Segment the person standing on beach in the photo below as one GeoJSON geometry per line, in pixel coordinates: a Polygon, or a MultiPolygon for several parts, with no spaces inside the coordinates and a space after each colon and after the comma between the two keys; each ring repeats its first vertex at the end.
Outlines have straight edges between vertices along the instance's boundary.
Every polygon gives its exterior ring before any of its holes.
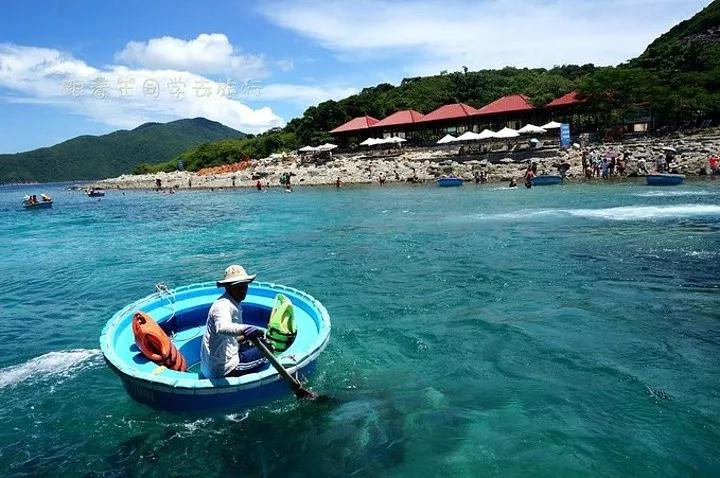
{"type": "Polygon", "coordinates": [[[256,187],[258,191],[262,191],[262,184],[260,180],[258,179],[256,183],[256,187]]]}
{"type": "Polygon", "coordinates": [[[617,161],[617,171],[618,175],[623,176],[625,175],[626,163],[626,162],[630,155],[630,153],[627,153],[623,152],[617,161]]]}
{"type": "Polygon", "coordinates": [[[532,181],[535,176],[535,172],[533,170],[533,165],[529,164],[525,173],[524,179],[524,183],[526,187],[528,189],[532,187],[532,181]]]}
{"type": "Polygon", "coordinates": [[[337,177],[335,183],[336,188],[338,189],[342,186],[341,185],[340,177],[337,177]]]}
{"type": "Polygon", "coordinates": [[[655,164],[656,162],[656,172],[660,173],[664,173],[666,168],[666,160],[664,155],[660,154],[656,159],[655,164]]]}
{"type": "Polygon", "coordinates": [[[597,153],[594,153],[592,159],[593,175],[598,178],[600,177],[600,164],[601,162],[599,157],[597,153]]]}
{"type": "Polygon", "coordinates": [[[379,176],[379,182],[381,186],[384,186],[386,179],[385,180],[385,175],[382,171],[379,176]]]}
{"type": "Polygon", "coordinates": [[[608,179],[609,169],[609,165],[608,158],[604,157],[602,161],[601,170],[602,168],[602,178],[604,179],[608,179]]]}

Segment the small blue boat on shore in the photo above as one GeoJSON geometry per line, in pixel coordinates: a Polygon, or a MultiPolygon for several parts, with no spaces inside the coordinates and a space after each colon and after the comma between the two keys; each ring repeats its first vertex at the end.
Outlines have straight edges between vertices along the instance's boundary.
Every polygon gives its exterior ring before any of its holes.
{"type": "Polygon", "coordinates": [[[656,173],[658,174],[650,174],[646,175],[646,181],[647,185],[652,186],[669,186],[682,184],[686,176],[682,174],[656,173]]]}
{"type": "Polygon", "coordinates": [[[452,176],[450,177],[441,177],[437,179],[438,186],[443,187],[457,187],[463,185],[463,179],[459,177],[452,176]]]}
{"type": "MultiPolygon", "coordinates": [[[[112,316],[100,335],[100,347],[108,365],[120,378],[128,394],[137,401],[158,409],[188,412],[218,408],[243,408],[275,399],[288,393],[288,385],[270,365],[256,372],[241,376],[218,379],[206,379],[199,373],[200,347],[210,306],[224,291],[212,283],[202,283],[182,287],[163,293],[152,294],[129,305],[112,316]],[[169,336],[188,364],[188,372],[174,371],[148,360],[136,347],[132,327],[132,317],[139,310],[151,316],[169,336]]],[[[297,335],[290,347],[276,357],[291,374],[308,375],[315,368],[316,360],[329,341],[330,327],[329,315],[320,302],[304,292],[280,285],[254,282],[250,285],[247,297],[243,302],[243,322],[261,327],[267,327],[274,300],[277,294],[282,294],[292,301],[297,335]]]]}
{"type": "Polygon", "coordinates": [[[541,175],[535,176],[532,180],[532,186],[541,186],[561,184],[563,178],[559,175],[541,175]]]}

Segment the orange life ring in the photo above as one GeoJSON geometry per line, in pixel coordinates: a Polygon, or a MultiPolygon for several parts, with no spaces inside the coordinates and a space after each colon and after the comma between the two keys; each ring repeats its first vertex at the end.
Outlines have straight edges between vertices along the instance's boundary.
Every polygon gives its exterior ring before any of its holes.
{"type": "Polygon", "coordinates": [[[135,339],[135,343],[145,357],[159,365],[163,365],[170,369],[183,372],[187,370],[187,365],[185,359],[167,335],[151,317],[143,312],[139,311],[134,314],[132,324],[132,328],[135,339]]]}

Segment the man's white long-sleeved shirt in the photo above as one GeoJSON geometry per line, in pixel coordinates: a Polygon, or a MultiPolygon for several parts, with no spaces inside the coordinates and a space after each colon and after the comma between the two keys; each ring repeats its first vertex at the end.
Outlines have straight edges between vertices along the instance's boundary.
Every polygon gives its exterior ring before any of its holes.
{"type": "Polygon", "coordinates": [[[207,378],[222,378],[235,369],[239,362],[237,337],[243,334],[245,326],[242,322],[242,307],[226,292],[213,303],[208,313],[206,328],[201,345],[201,372],[207,378]]]}

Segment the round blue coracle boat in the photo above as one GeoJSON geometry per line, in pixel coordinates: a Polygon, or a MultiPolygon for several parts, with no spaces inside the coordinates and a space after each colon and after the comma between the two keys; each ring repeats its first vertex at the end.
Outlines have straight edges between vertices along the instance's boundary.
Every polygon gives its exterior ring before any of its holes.
{"type": "Polygon", "coordinates": [[[682,174],[656,173],[658,174],[650,174],[646,175],[646,181],[647,185],[654,186],[669,186],[682,184],[686,176],[682,174]]]}
{"type": "Polygon", "coordinates": [[[463,185],[463,178],[454,176],[444,177],[446,176],[436,179],[438,186],[443,187],[458,187],[463,185]]]}
{"type": "Polygon", "coordinates": [[[562,183],[562,177],[559,175],[539,175],[532,178],[532,186],[537,186],[556,185],[562,183]]]}
{"type": "MultiPolygon", "coordinates": [[[[241,408],[272,400],[288,393],[289,387],[270,364],[256,372],[237,377],[228,377],[220,379],[206,379],[200,373],[200,346],[205,329],[208,310],[212,304],[225,291],[212,283],[201,283],[158,292],[132,303],[113,315],[101,332],[100,347],[108,365],[120,378],[129,395],[137,401],[155,408],[173,411],[195,411],[216,408],[241,408]],[[188,372],[174,371],[148,360],[136,346],[132,326],[133,315],[139,311],[149,314],[169,336],[188,364],[188,372]]],[[[314,370],[317,358],[328,343],[331,325],[328,313],[321,303],[309,295],[296,289],[270,283],[252,282],[242,306],[244,323],[266,328],[275,298],[279,293],[291,300],[297,334],[289,349],[275,356],[289,373],[306,376],[314,370]]]]}

